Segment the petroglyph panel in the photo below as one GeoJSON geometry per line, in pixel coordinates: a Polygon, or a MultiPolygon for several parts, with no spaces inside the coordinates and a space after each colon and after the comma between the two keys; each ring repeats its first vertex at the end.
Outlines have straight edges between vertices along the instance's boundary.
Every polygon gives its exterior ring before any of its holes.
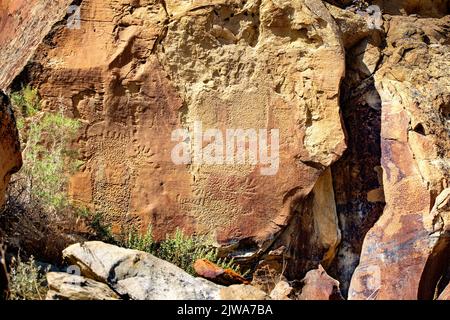
{"type": "Polygon", "coordinates": [[[213,233],[222,245],[246,239],[265,250],[292,219],[296,208],[311,191],[325,168],[338,158],[346,147],[339,114],[339,87],[344,71],[344,54],[336,25],[322,2],[317,0],[291,1],[248,1],[245,5],[240,1],[202,1],[181,7],[177,1],[167,1],[166,9],[156,0],[138,2],[87,0],[81,6],[82,23],[80,30],[59,29],[37,52],[36,59],[43,67],[32,75],[48,109],[53,110],[58,102],[67,104],[68,113],[82,120],[84,124],[77,142],[84,166],[72,181],[72,196],[95,211],[104,213],[117,230],[131,223],[138,223],[144,229],[151,223],[158,239],[180,227],[188,232],[213,233]],[[173,164],[171,153],[176,143],[170,138],[174,129],[188,129],[191,133],[195,122],[202,122],[203,130],[218,129],[224,137],[227,129],[279,131],[279,164],[273,175],[261,175],[261,169],[269,167],[270,163],[213,165],[196,163],[181,165],[173,164]]]}

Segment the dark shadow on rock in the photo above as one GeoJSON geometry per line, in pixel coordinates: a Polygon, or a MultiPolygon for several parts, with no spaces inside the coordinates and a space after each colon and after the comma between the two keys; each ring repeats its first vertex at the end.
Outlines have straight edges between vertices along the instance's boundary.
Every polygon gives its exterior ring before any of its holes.
{"type": "Polygon", "coordinates": [[[341,103],[341,111],[346,131],[348,148],[343,157],[332,166],[333,182],[335,194],[337,211],[342,237],[341,243],[336,256],[331,266],[327,270],[332,277],[340,281],[342,294],[346,297],[352,275],[358,264],[364,238],[366,234],[381,216],[385,206],[382,180],[380,136],[381,128],[381,99],[375,87],[374,78],[366,66],[358,61],[362,47],[361,42],[347,52],[347,74],[342,86],[341,103]]]}

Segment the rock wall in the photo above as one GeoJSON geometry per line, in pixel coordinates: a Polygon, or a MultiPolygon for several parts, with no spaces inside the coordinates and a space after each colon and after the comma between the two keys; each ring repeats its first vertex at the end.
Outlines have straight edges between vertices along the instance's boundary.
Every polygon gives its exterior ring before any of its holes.
{"type": "Polygon", "coordinates": [[[0,69],[0,90],[6,90],[17,75],[29,61],[32,57],[36,48],[50,31],[54,24],[65,16],[67,8],[72,0],[5,0],[0,2],[0,42],[2,46],[0,53],[1,68],[0,69]]]}
{"type": "MultiPolygon", "coordinates": [[[[195,1],[189,5],[175,1],[142,1],[138,2],[85,0],[81,4],[81,29],[55,28],[40,46],[21,78],[30,78],[33,86],[38,88],[46,110],[62,109],[85,123],[78,140],[84,166],[71,180],[71,195],[75,200],[94,211],[103,212],[116,231],[133,223],[144,228],[151,224],[159,240],[179,226],[188,232],[209,233],[215,235],[221,245],[254,260],[263,255],[298,214],[298,208],[310,194],[327,168],[340,157],[346,146],[339,111],[339,93],[345,65],[344,53],[337,26],[322,1],[249,1],[245,5],[238,1],[195,1]],[[280,137],[279,166],[275,175],[262,175],[262,164],[204,165],[175,165],[171,158],[171,150],[176,144],[171,137],[174,130],[185,128],[192,130],[197,121],[201,121],[204,129],[256,129],[278,129],[280,137]]],[[[321,242],[314,261],[330,260],[339,241],[339,235],[330,179],[327,179],[326,195],[317,195],[316,201],[332,202],[325,211],[304,209],[307,220],[328,221],[332,232],[306,227],[311,234],[311,246],[321,242]]],[[[296,256],[311,249],[302,250],[294,240],[292,250],[296,256]]],[[[287,247],[288,238],[277,247],[287,247]]]]}
{"type": "Polygon", "coordinates": [[[372,3],[380,6],[385,13],[392,15],[409,15],[414,14],[425,17],[442,17],[450,13],[450,0],[398,0],[394,1],[388,0],[373,0],[372,3]]]}
{"type": "MultiPolygon", "coordinates": [[[[81,10],[80,29],[66,27],[68,1],[1,2],[0,29],[1,61],[10,61],[0,67],[0,89],[27,83],[39,89],[45,111],[61,111],[83,122],[76,144],[84,165],[71,179],[70,196],[81,205],[103,214],[116,232],[133,224],[144,230],[151,224],[157,240],[180,227],[189,233],[212,234],[224,253],[233,253],[242,262],[283,271],[290,279],[299,279],[320,264],[341,283],[344,295],[348,289],[350,299],[431,299],[448,292],[450,246],[449,241],[449,108],[450,104],[449,55],[449,1],[367,1],[382,8],[347,7],[353,1],[331,1],[334,5],[318,0],[253,0],[244,2],[236,0],[140,0],[78,0],[81,10]],[[187,161],[180,166],[173,162],[174,130],[187,129],[192,133],[183,138],[185,145],[195,146],[194,131],[200,121],[204,130],[249,129],[279,129],[279,162],[273,175],[262,175],[269,166],[257,163],[219,165],[221,151],[212,147],[222,138],[209,130],[210,139],[202,144],[217,163],[206,165],[187,161]]],[[[11,160],[6,174],[20,163],[11,160]]]]}
{"type": "Polygon", "coordinates": [[[325,0],[329,3],[344,8],[356,8],[360,9],[370,5],[378,5],[385,14],[394,15],[418,15],[424,17],[442,17],[450,13],[450,0],[325,0]]]}
{"type": "Polygon", "coordinates": [[[360,264],[353,275],[349,295],[353,299],[365,299],[374,294],[380,299],[433,299],[439,279],[447,277],[450,250],[448,201],[449,197],[450,148],[449,129],[450,81],[449,73],[450,57],[448,31],[450,27],[450,20],[448,16],[441,19],[419,19],[411,17],[393,17],[388,21],[386,44],[383,61],[375,76],[375,85],[381,98],[382,110],[381,139],[381,159],[386,207],[381,217],[365,237],[360,264]]]}
{"type": "Polygon", "coordinates": [[[4,93],[0,91],[0,212],[4,205],[6,189],[10,179],[11,175],[19,170],[22,164],[21,152],[20,149],[18,132],[17,132],[15,120],[11,107],[9,99],[4,93]]]}

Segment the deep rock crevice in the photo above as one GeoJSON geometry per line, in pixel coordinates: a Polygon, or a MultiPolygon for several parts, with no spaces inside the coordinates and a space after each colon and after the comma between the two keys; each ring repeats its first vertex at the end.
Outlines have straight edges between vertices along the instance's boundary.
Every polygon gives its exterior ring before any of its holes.
{"type": "Polygon", "coordinates": [[[382,179],[380,138],[381,126],[381,99],[375,87],[373,76],[362,71],[358,53],[358,45],[347,52],[347,74],[342,86],[341,107],[343,120],[346,128],[348,148],[340,160],[332,165],[333,181],[339,225],[342,233],[342,240],[336,257],[331,266],[329,271],[331,275],[340,281],[343,294],[346,295],[353,272],[359,262],[359,257],[365,236],[381,215],[385,205],[382,179]]]}

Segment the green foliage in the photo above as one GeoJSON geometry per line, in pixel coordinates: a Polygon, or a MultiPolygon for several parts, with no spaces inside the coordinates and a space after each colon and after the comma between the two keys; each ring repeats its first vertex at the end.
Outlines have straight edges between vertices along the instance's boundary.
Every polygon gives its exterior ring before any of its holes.
{"type": "Polygon", "coordinates": [[[69,147],[75,137],[80,125],[79,121],[64,116],[62,110],[56,113],[52,113],[40,111],[41,107],[37,90],[27,86],[20,91],[13,93],[11,97],[16,115],[23,148],[23,166],[20,174],[25,182],[27,192],[29,196],[29,202],[33,203],[37,199],[48,210],[55,211],[63,208],[68,205],[66,190],[68,174],[75,172],[81,164],[76,159],[76,153],[69,147]]]}
{"type": "Polygon", "coordinates": [[[181,230],[177,229],[173,236],[167,236],[166,240],[161,242],[158,252],[158,256],[162,259],[166,260],[176,265],[191,274],[195,274],[193,265],[197,259],[207,259],[214,262],[217,255],[216,250],[209,248],[208,243],[204,237],[190,237],[185,235],[181,230]]]}
{"type": "Polygon", "coordinates": [[[86,219],[90,217],[91,215],[89,209],[83,206],[78,206],[75,211],[77,217],[86,219]]]}
{"type": "Polygon", "coordinates": [[[192,275],[196,275],[193,265],[199,259],[206,259],[225,269],[231,269],[239,273],[240,267],[236,265],[234,259],[218,258],[218,250],[213,245],[213,241],[209,238],[201,236],[186,236],[183,231],[179,229],[172,235],[167,235],[165,239],[158,244],[153,241],[152,228],[150,226],[145,234],[141,234],[134,229],[129,232],[122,244],[125,248],[148,252],[179,267],[192,275]]]}
{"type": "Polygon", "coordinates": [[[90,222],[90,226],[94,231],[98,240],[113,244],[118,244],[118,243],[115,238],[111,231],[111,226],[107,223],[105,222],[104,215],[101,213],[96,213],[90,222]]]}
{"type": "Polygon", "coordinates": [[[46,280],[44,274],[49,270],[43,270],[36,264],[33,256],[32,255],[28,262],[24,262],[19,259],[12,267],[10,275],[10,293],[9,300],[41,300],[45,299],[47,288],[46,280]]]}
{"type": "Polygon", "coordinates": [[[40,109],[40,101],[37,89],[34,89],[27,85],[21,91],[15,92],[11,94],[11,100],[14,106],[20,108],[15,110],[21,117],[25,118],[34,116],[40,109]]]}
{"type": "Polygon", "coordinates": [[[156,244],[153,240],[152,227],[150,226],[147,230],[145,234],[141,234],[134,228],[129,232],[124,244],[124,246],[130,249],[142,251],[150,253],[156,255],[157,253],[156,248],[156,244]]]}
{"type": "MultiPolygon", "coordinates": [[[[219,266],[224,269],[230,269],[240,274],[241,272],[240,266],[236,264],[234,258],[229,259],[225,258],[219,258],[215,263],[219,266]]],[[[250,270],[249,269],[242,273],[243,278],[244,277],[247,276],[250,272],[250,270]]]]}

